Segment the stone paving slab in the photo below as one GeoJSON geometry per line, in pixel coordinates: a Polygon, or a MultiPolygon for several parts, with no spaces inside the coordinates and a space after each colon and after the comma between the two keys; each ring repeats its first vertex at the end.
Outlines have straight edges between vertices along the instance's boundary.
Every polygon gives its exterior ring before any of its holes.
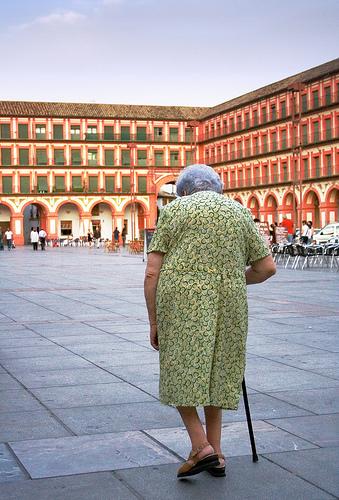
{"type": "Polygon", "coordinates": [[[6,369],[14,374],[22,372],[31,372],[52,370],[56,370],[64,368],[66,369],[73,368],[88,368],[92,366],[91,363],[75,355],[64,355],[66,356],[50,357],[36,357],[21,359],[3,360],[2,364],[6,369]]]}
{"type": "Polygon", "coordinates": [[[339,452],[338,448],[326,448],[324,449],[304,450],[297,452],[274,453],[264,456],[273,462],[285,468],[285,469],[319,487],[338,498],[339,492],[339,452]]]}
{"type": "Polygon", "coordinates": [[[37,357],[64,356],[68,354],[64,348],[51,344],[53,345],[47,346],[29,346],[10,348],[0,348],[0,361],[10,359],[19,359],[37,357]]]}
{"type": "Polygon", "coordinates": [[[1,392],[0,413],[11,412],[16,412],[40,410],[43,408],[39,401],[30,394],[29,392],[22,388],[15,390],[6,390],[1,392]]]}
{"type": "Polygon", "coordinates": [[[292,341],[294,345],[296,343],[308,346],[314,347],[332,352],[339,352],[338,332],[339,322],[338,323],[337,328],[323,332],[313,331],[297,333],[293,333],[293,337],[284,334],[284,332],[280,332],[276,337],[287,341],[292,341]]]}
{"type": "MultiPolygon", "coordinates": [[[[317,445],[275,427],[276,419],[271,424],[261,421],[253,421],[253,425],[256,441],[258,453],[266,453],[304,449],[317,448],[317,445]]],[[[235,422],[233,423],[223,424],[222,433],[222,439],[224,446],[225,452],[228,457],[235,456],[247,455],[251,454],[247,425],[245,422],[235,422]]],[[[155,429],[150,429],[146,430],[147,434],[151,436],[159,442],[179,455],[184,458],[188,455],[190,448],[189,440],[185,428],[179,427],[177,428],[155,429]]],[[[299,417],[303,419],[308,417],[299,417]]]]}
{"type": "MultiPolygon", "coordinates": [[[[34,373],[24,372],[16,373],[16,378],[26,387],[32,389],[39,388],[61,386],[59,387],[70,386],[76,386],[80,385],[113,383],[121,380],[110,373],[106,372],[99,368],[93,366],[89,368],[82,368],[32,372],[34,373]]],[[[1,383],[1,376],[0,378],[0,385],[1,383]]]]}
{"type": "MultiPolygon", "coordinates": [[[[5,373],[0,373],[0,391],[6,391],[16,389],[22,389],[22,386],[12,377],[9,374],[5,373]]],[[[0,407],[0,412],[1,410],[1,405],[0,407]]]]}
{"type": "Polygon", "coordinates": [[[0,442],[4,442],[26,440],[32,440],[44,438],[61,437],[72,435],[48,410],[43,409],[38,411],[13,412],[7,413],[0,413],[0,442]]]}
{"type": "Polygon", "coordinates": [[[167,426],[177,427],[182,423],[178,413],[174,408],[167,407],[155,401],[145,401],[147,402],[130,403],[126,403],[122,405],[115,405],[84,407],[61,409],[53,409],[53,413],[73,431],[76,435],[99,433],[105,433],[136,430],[141,430],[149,428],[162,428],[165,421],[167,426]]]}
{"type": "Polygon", "coordinates": [[[269,421],[280,428],[292,433],[317,445],[323,447],[330,447],[339,446],[339,414],[334,414],[332,415],[317,415],[311,416],[293,417],[286,419],[277,419],[273,421],[269,421]]]}
{"type": "Polygon", "coordinates": [[[114,383],[96,384],[92,384],[64,387],[52,387],[37,389],[31,389],[32,393],[49,408],[68,408],[84,406],[89,406],[104,405],[145,401],[149,401],[155,398],[134,387],[117,379],[114,383]]]}
{"type": "Polygon", "coordinates": [[[118,469],[156,465],[178,462],[178,459],[141,432],[134,431],[86,436],[81,436],[52,439],[44,439],[31,441],[11,442],[10,446],[32,478],[54,477],[93,472],[100,472],[118,469]]]}
{"type": "Polygon", "coordinates": [[[11,338],[11,334],[9,332],[6,336],[0,337],[0,353],[5,349],[10,348],[14,349],[18,348],[29,347],[46,347],[53,346],[53,342],[49,340],[40,337],[34,334],[33,333],[34,337],[27,337],[11,338]]]}
{"type": "Polygon", "coordinates": [[[0,499],[1,497],[1,484],[5,482],[23,480],[27,478],[27,477],[20,467],[15,459],[13,454],[6,445],[0,443],[0,499]]]}
{"type": "Polygon", "coordinates": [[[85,474],[29,481],[19,481],[15,483],[10,483],[0,484],[0,498],[8,500],[65,500],[66,498],[72,500],[132,500],[136,498],[141,498],[134,495],[130,488],[124,485],[121,480],[113,476],[112,472],[98,472],[100,473],[85,474]]]}
{"type": "Polygon", "coordinates": [[[270,392],[282,390],[292,390],[328,387],[329,386],[335,387],[339,385],[337,381],[328,379],[328,378],[311,372],[296,368],[277,362],[266,359],[253,358],[248,360],[245,373],[246,380],[249,386],[260,391],[266,392],[270,392]]]}
{"type": "Polygon", "coordinates": [[[177,466],[173,465],[151,467],[119,471],[115,474],[122,479],[145,499],[150,500],[198,500],[216,499],[235,500],[292,500],[322,500],[333,499],[333,496],[328,494],[302,479],[262,458],[258,463],[252,463],[249,457],[233,457],[228,460],[227,478],[214,478],[204,473],[190,479],[180,480],[176,479],[177,466]],[[159,485],[156,489],[153,485],[159,485]]]}
{"type": "Polygon", "coordinates": [[[311,389],[300,391],[302,390],[292,391],[283,391],[276,393],[271,393],[272,396],[283,401],[287,402],[314,413],[321,414],[339,413],[339,388],[311,389]]]}

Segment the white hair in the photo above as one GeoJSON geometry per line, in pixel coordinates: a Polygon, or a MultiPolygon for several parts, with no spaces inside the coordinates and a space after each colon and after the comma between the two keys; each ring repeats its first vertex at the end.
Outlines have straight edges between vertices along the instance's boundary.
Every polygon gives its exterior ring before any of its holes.
{"type": "Polygon", "coordinates": [[[176,183],[177,193],[179,197],[192,194],[201,191],[213,191],[222,194],[223,190],[223,184],[220,178],[213,168],[204,164],[195,164],[187,167],[182,171],[178,178],[176,183]]]}

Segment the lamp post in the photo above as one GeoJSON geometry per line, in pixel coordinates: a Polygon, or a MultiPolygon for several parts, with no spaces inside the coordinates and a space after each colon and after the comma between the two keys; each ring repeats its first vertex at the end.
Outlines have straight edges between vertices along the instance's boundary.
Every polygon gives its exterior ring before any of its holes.
{"type": "Polygon", "coordinates": [[[296,184],[299,183],[299,228],[301,233],[303,214],[303,198],[302,189],[303,185],[302,164],[302,150],[301,127],[302,106],[301,99],[301,91],[305,89],[306,85],[301,82],[292,82],[288,88],[288,90],[291,94],[292,104],[291,102],[292,128],[292,148],[293,170],[293,176],[292,187],[294,208],[293,206],[294,221],[295,227],[297,227],[298,219],[298,210],[296,204],[296,184]],[[298,164],[299,172],[299,176],[297,177],[296,161],[298,164]]]}

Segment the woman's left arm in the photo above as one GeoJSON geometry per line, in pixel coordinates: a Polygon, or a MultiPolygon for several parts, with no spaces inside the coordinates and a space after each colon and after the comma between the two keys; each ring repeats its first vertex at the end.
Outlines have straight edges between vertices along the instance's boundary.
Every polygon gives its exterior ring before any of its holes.
{"type": "Polygon", "coordinates": [[[148,256],[148,260],[146,269],[145,273],[144,286],[144,293],[148,312],[150,327],[150,341],[153,348],[157,350],[159,349],[157,333],[156,312],[156,293],[160,272],[162,265],[163,261],[164,253],[156,252],[151,252],[148,256]]]}

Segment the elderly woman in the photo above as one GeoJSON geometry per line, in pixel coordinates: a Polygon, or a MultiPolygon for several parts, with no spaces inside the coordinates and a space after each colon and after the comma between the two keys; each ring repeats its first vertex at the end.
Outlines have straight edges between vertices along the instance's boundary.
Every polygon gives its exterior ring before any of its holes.
{"type": "Polygon", "coordinates": [[[163,208],[150,246],[145,278],[145,295],[149,317],[151,346],[160,352],[160,399],[162,403],[177,407],[190,437],[192,448],[189,458],[179,469],[178,477],[192,476],[206,469],[215,476],[225,476],[225,461],[221,448],[222,409],[237,410],[245,366],[245,350],[248,318],[246,285],[263,282],[275,273],[275,265],[268,249],[257,229],[248,210],[222,194],[223,187],[219,177],[212,168],[205,165],[193,165],[184,169],[177,181],[177,199],[163,208]],[[196,410],[197,406],[204,406],[206,433],[196,410]]]}

